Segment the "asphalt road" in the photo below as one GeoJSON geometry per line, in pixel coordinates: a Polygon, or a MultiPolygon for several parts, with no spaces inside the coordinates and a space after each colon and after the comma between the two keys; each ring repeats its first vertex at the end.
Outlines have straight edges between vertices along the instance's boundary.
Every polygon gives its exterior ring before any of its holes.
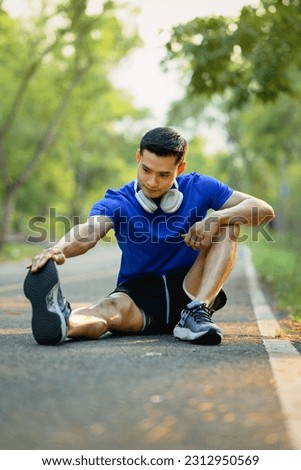
{"type": "MultiPolygon", "coordinates": [[[[211,449],[287,450],[296,449],[296,441],[292,437],[266,347],[254,315],[243,252],[225,288],[229,299],[226,307],[215,314],[215,320],[223,329],[224,339],[221,345],[213,347],[197,346],[175,340],[174,336],[137,336],[115,337],[108,335],[97,341],[69,341],[59,346],[40,346],[34,342],[30,329],[31,311],[29,301],[23,296],[22,287],[27,262],[0,264],[0,416],[1,422],[0,449],[79,449],[94,450],[127,449],[211,449]]],[[[68,260],[64,266],[58,267],[64,294],[74,307],[91,303],[110,292],[114,288],[120,253],[115,247],[100,245],[84,256],[68,260]]],[[[294,372],[301,377],[301,368],[294,372]]]]}

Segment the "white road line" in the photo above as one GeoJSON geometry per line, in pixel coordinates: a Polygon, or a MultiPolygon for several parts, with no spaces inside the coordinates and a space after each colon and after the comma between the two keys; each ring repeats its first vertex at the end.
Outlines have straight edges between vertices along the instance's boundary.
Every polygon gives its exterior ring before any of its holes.
{"type": "Polygon", "coordinates": [[[261,334],[264,338],[263,342],[268,354],[277,389],[279,399],[286,418],[287,429],[290,434],[293,448],[297,450],[301,450],[301,358],[299,353],[293,345],[288,340],[276,338],[280,330],[280,326],[271,309],[267,303],[264,295],[261,290],[257,274],[251,259],[251,251],[243,247],[243,255],[245,270],[248,281],[248,285],[251,302],[258,325],[261,334]]]}

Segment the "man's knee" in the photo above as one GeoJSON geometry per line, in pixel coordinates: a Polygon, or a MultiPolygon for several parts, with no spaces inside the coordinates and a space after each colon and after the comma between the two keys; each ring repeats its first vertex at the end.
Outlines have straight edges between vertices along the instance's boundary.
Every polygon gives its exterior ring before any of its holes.
{"type": "Polygon", "coordinates": [[[114,292],[107,297],[100,300],[96,307],[102,311],[104,315],[115,319],[115,321],[122,320],[126,316],[132,312],[135,307],[135,305],[131,298],[127,294],[120,292],[114,292]]]}
{"type": "Polygon", "coordinates": [[[133,305],[133,300],[126,294],[122,292],[113,292],[113,293],[104,299],[103,298],[104,303],[103,305],[108,309],[116,311],[116,313],[125,313],[130,311],[133,305]]]}
{"type": "Polygon", "coordinates": [[[103,298],[98,302],[97,306],[106,310],[118,310],[118,303],[116,299],[110,295],[110,296],[103,298]]]}
{"type": "Polygon", "coordinates": [[[219,243],[224,241],[228,241],[237,242],[239,237],[240,231],[240,227],[237,223],[232,225],[225,225],[221,226],[218,235],[217,234],[213,242],[219,243]]]}
{"type": "Polygon", "coordinates": [[[98,311],[100,316],[109,321],[113,321],[119,323],[121,322],[122,316],[126,310],[126,307],[123,301],[117,296],[111,294],[107,297],[101,299],[95,306],[95,310],[98,311]]]}
{"type": "Polygon", "coordinates": [[[143,327],[145,319],[142,311],[126,293],[120,292],[113,292],[107,299],[107,303],[110,303],[111,309],[115,312],[114,325],[113,330],[117,331],[130,332],[134,332],[136,333],[141,331],[143,327]]]}
{"type": "Polygon", "coordinates": [[[240,233],[240,225],[238,224],[228,225],[229,229],[229,236],[232,241],[238,241],[238,240],[240,233]]]}

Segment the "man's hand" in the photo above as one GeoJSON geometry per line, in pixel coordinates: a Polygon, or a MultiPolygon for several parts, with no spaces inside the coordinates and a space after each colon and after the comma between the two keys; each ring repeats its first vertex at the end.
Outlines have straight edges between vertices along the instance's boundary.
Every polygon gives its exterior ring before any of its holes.
{"type": "Polygon", "coordinates": [[[65,256],[60,248],[49,248],[44,250],[33,258],[32,263],[27,268],[31,270],[31,272],[35,272],[42,268],[47,262],[49,259],[53,259],[59,266],[65,262],[65,256]]]}
{"type": "Polygon", "coordinates": [[[113,223],[108,217],[102,216],[90,217],[85,223],[79,224],[73,227],[68,234],[61,238],[53,248],[49,248],[44,250],[33,258],[32,263],[28,268],[31,269],[31,272],[35,272],[42,268],[46,264],[49,259],[53,259],[58,265],[64,264],[66,258],[82,255],[95,246],[99,239],[105,236],[108,231],[113,227],[113,223]]]}
{"type": "Polygon", "coordinates": [[[196,250],[200,250],[209,247],[212,243],[213,239],[218,232],[220,227],[220,221],[219,217],[215,216],[209,216],[209,217],[200,222],[196,222],[189,230],[187,234],[183,235],[184,241],[186,245],[196,250]]]}

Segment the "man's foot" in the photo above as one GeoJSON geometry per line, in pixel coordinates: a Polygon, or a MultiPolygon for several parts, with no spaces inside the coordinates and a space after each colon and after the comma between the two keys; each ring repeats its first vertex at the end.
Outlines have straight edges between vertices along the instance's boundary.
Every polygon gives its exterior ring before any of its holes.
{"type": "Polygon", "coordinates": [[[210,308],[204,303],[195,300],[188,304],[186,309],[181,312],[181,317],[179,322],[175,327],[173,333],[175,337],[181,340],[184,340],[203,345],[219,345],[222,339],[222,333],[219,327],[215,325],[211,318],[214,310],[210,308]]]}
{"type": "Polygon", "coordinates": [[[24,281],[24,291],[25,295],[30,301],[32,305],[32,329],[35,340],[40,344],[49,345],[53,345],[61,343],[67,338],[67,321],[71,311],[70,305],[63,297],[61,291],[56,267],[54,262],[51,258],[39,271],[33,273],[29,271],[24,281]]]}

